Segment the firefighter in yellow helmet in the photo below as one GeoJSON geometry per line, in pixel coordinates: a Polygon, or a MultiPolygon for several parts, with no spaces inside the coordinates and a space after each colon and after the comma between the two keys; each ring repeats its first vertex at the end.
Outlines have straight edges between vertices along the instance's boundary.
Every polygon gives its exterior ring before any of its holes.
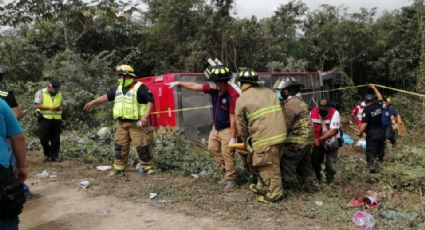
{"type": "Polygon", "coordinates": [[[121,65],[116,67],[116,71],[118,78],[118,85],[103,95],[89,102],[85,105],[83,110],[89,110],[95,105],[102,104],[108,101],[114,101],[113,114],[113,118],[117,120],[114,138],[114,147],[115,151],[114,158],[114,171],[112,175],[120,174],[125,170],[129,155],[131,141],[135,144],[139,159],[137,167],[140,173],[142,171],[149,174],[154,172],[153,166],[152,151],[153,138],[148,119],[153,105],[153,97],[146,85],[139,81],[135,81],[136,76],[132,67],[128,65],[121,65]]]}
{"type": "Polygon", "coordinates": [[[236,143],[235,105],[238,95],[238,93],[229,84],[232,74],[228,67],[221,65],[219,65],[205,69],[209,74],[208,83],[202,84],[191,82],[180,82],[182,81],[171,82],[168,84],[170,88],[179,87],[190,90],[205,93],[210,95],[213,108],[213,126],[209,135],[208,146],[208,151],[210,154],[224,171],[224,177],[222,181],[224,184],[223,192],[229,192],[236,189],[236,165],[234,153],[228,146],[229,143],[236,143]]]}
{"type": "Polygon", "coordinates": [[[257,200],[261,202],[275,202],[283,198],[283,192],[280,168],[280,151],[282,143],[284,143],[287,135],[284,116],[280,104],[273,91],[259,85],[259,78],[257,73],[251,69],[245,69],[239,73],[237,79],[241,84],[242,93],[236,102],[236,107],[235,112],[236,116],[237,132],[240,137],[252,155],[252,166],[259,172],[259,176],[257,184],[250,184],[250,190],[259,195],[257,200]]]}

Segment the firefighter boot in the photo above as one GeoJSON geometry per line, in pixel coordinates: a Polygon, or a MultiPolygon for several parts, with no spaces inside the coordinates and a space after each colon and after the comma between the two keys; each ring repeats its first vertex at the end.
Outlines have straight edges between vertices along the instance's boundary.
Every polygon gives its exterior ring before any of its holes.
{"type": "Polygon", "coordinates": [[[284,195],[283,190],[280,190],[280,191],[273,193],[269,192],[263,195],[259,195],[257,198],[258,201],[264,203],[276,202],[284,198],[284,195]]]}
{"type": "Polygon", "coordinates": [[[266,187],[262,184],[260,180],[258,180],[256,184],[250,184],[249,186],[249,190],[255,194],[265,194],[266,192],[266,187]]]}

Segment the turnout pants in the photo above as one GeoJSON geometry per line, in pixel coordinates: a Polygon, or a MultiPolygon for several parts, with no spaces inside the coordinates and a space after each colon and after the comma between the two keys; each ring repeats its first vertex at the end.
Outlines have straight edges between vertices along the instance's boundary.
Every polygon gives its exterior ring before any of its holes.
{"type": "Polygon", "coordinates": [[[287,187],[296,188],[304,184],[313,184],[315,179],[313,168],[311,163],[312,145],[288,143],[284,145],[281,151],[281,155],[280,166],[284,188],[286,189],[287,187]]]}
{"type": "Polygon", "coordinates": [[[44,155],[45,157],[54,158],[58,158],[60,147],[61,122],[61,120],[53,119],[49,119],[41,118],[39,122],[39,128],[38,132],[40,141],[42,146],[44,155]]]}
{"type": "Polygon", "coordinates": [[[228,147],[231,137],[230,132],[230,128],[228,128],[218,131],[214,126],[209,135],[208,148],[208,152],[225,172],[225,180],[236,180],[236,174],[235,159],[234,152],[228,147]]]}
{"type": "Polygon", "coordinates": [[[282,191],[282,182],[280,168],[280,153],[281,143],[276,145],[269,146],[269,148],[265,151],[260,153],[254,152],[252,156],[252,163],[254,167],[258,170],[260,178],[259,179],[262,183],[267,189],[267,192],[273,194],[278,193],[282,191]]]}
{"type": "Polygon", "coordinates": [[[116,124],[115,131],[114,139],[115,145],[114,166],[115,170],[124,170],[128,161],[130,149],[130,145],[132,141],[136,145],[136,149],[139,159],[141,165],[152,165],[153,163],[152,150],[153,146],[153,134],[149,125],[145,125],[141,127],[136,127],[136,121],[124,121],[118,120],[116,124]]]}
{"type": "Polygon", "coordinates": [[[335,167],[337,159],[337,156],[338,150],[329,152],[321,146],[319,148],[315,147],[313,147],[311,162],[315,173],[316,178],[320,183],[321,181],[321,176],[322,166],[321,166],[325,159],[325,168],[326,178],[327,182],[332,182],[336,173],[335,167]]]}

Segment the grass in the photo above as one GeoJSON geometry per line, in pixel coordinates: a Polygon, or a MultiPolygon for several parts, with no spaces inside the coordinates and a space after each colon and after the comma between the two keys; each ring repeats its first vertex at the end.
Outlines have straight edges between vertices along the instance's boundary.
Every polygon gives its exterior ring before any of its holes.
{"type": "MultiPolygon", "coordinates": [[[[84,158],[79,158],[79,154],[70,155],[66,157],[79,159],[55,164],[40,165],[40,152],[36,161],[30,166],[37,174],[47,167],[49,172],[55,171],[61,174],[61,178],[66,178],[64,183],[74,185],[81,177],[81,171],[87,177],[94,178],[90,192],[93,196],[110,195],[137,202],[148,203],[156,207],[197,217],[211,217],[229,221],[245,229],[293,229],[347,229],[352,227],[351,220],[354,212],[364,208],[346,208],[347,203],[352,199],[364,195],[369,191],[377,192],[379,196],[379,208],[371,211],[378,224],[375,229],[425,229],[424,200],[425,186],[425,149],[419,145],[413,146],[402,140],[399,149],[388,151],[381,173],[373,175],[368,172],[364,159],[364,153],[353,146],[345,146],[340,149],[335,184],[321,186],[321,191],[315,194],[293,194],[283,201],[275,204],[262,204],[255,201],[256,196],[248,191],[244,176],[238,180],[240,188],[229,194],[222,193],[222,186],[217,184],[217,179],[221,174],[210,157],[205,152],[202,146],[187,143],[179,133],[165,131],[156,136],[156,155],[160,172],[153,175],[138,174],[131,166],[127,175],[109,178],[94,169],[97,163],[111,163],[106,156],[103,161],[88,161],[84,158]],[[378,216],[381,210],[396,210],[412,216],[412,220],[389,220],[378,216]],[[148,195],[153,192],[159,195],[151,201],[148,195]],[[190,176],[193,172],[201,175],[198,179],[190,176]],[[324,205],[318,205],[316,201],[321,201],[324,205]]],[[[79,141],[68,141],[62,148],[78,148],[67,146],[79,141]]],[[[103,144],[103,148],[107,152],[113,150],[103,144]]],[[[242,171],[242,165],[238,161],[238,172],[242,171]]]]}

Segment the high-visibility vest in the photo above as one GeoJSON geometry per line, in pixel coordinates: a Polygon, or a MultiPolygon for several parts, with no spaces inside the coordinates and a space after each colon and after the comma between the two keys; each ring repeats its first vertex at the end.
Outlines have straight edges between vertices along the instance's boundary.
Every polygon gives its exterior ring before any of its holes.
{"type": "MultiPolygon", "coordinates": [[[[51,96],[47,89],[43,89],[42,91],[42,95],[43,99],[42,105],[47,106],[51,106],[49,107],[56,106],[61,106],[62,98],[61,92],[59,90],[55,96],[51,96]]],[[[54,119],[58,120],[62,119],[62,111],[39,110],[38,110],[36,110],[40,112],[45,119],[54,119]]]]}
{"type": "MultiPolygon", "coordinates": [[[[314,107],[311,113],[311,119],[314,125],[315,138],[318,138],[323,135],[322,123],[322,118],[320,117],[319,110],[317,107],[314,107]]],[[[324,118],[323,119],[324,124],[325,124],[327,129],[329,130],[330,128],[330,124],[333,116],[336,111],[336,109],[332,107],[330,107],[329,111],[326,117],[324,118]]]]}
{"type": "Polygon", "coordinates": [[[2,98],[6,98],[8,96],[9,92],[10,91],[0,89],[0,97],[2,98]]]}
{"type": "Polygon", "coordinates": [[[137,101],[137,92],[139,88],[143,83],[137,82],[134,87],[130,88],[125,95],[122,90],[122,85],[119,85],[115,93],[115,98],[113,110],[113,118],[118,119],[139,120],[146,112],[146,104],[139,104],[137,101]]]}

